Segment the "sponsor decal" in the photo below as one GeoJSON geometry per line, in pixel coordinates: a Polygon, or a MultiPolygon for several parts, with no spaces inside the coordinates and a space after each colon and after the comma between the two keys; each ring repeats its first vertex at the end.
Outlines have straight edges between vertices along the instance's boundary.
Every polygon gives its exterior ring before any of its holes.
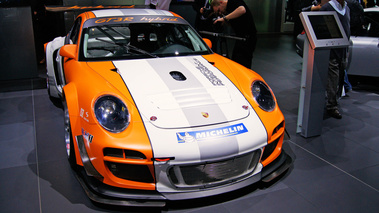
{"type": "Polygon", "coordinates": [[[201,115],[202,113],[203,117],[208,118],[209,117],[209,113],[205,112],[201,112],[201,115]]]}
{"type": "Polygon", "coordinates": [[[96,24],[104,23],[113,22],[129,22],[133,21],[134,17],[111,17],[109,18],[102,18],[95,21],[96,24]]]}
{"type": "Polygon", "coordinates": [[[161,22],[177,22],[178,20],[178,18],[176,17],[142,17],[140,20],[140,21],[145,22],[145,21],[148,22],[158,21],[161,22]]]}
{"type": "Polygon", "coordinates": [[[83,138],[88,142],[91,143],[93,139],[93,135],[92,135],[86,131],[82,128],[82,134],[83,138]]]}
{"type": "Polygon", "coordinates": [[[248,131],[243,123],[239,123],[241,124],[237,124],[220,128],[213,129],[200,131],[180,132],[176,132],[178,143],[191,143],[204,140],[214,139],[219,138],[228,137],[241,134],[248,132],[248,131]]]}
{"type": "Polygon", "coordinates": [[[88,116],[89,118],[89,113],[82,108],[80,110],[80,117],[84,119],[85,121],[89,122],[88,116]]]}
{"type": "Polygon", "coordinates": [[[196,59],[194,59],[194,64],[195,62],[196,67],[211,83],[215,86],[224,86],[224,85],[220,79],[218,79],[216,75],[203,64],[198,60],[196,59]]]}
{"type": "Polygon", "coordinates": [[[160,22],[175,23],[180,21],[184,21],[183,20],[178,18],[179,17],[156,16],[145,16],[137,15],[135,16],[125,16],[109,17],[99,18],[91,20],[88,22],[93,22],[93,24],[116,23],[139,22],[137,23],[145,22],[143,23],[149,22],[147,23],[156,22],[162,23],[160,22]]]}

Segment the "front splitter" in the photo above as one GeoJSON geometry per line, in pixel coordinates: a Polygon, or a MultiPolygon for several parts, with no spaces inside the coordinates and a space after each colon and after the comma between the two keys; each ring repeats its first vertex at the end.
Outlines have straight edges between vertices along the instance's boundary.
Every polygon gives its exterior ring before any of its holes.
{"type": "Polygon", "coordinates": [[[78,168],[74,173],[76,177],[90,199],[95,202],[103,204],[120,206],[141,207],[164,207],[168,201],[182,200],[206,197],[212,196],[241,189],[252,184],[260,181],[265,182],[269,182],[286,172],[292,164],[292,158],[283,151],[280,156],[268,166],[264,167],[260,173],[241,181],[220,187],[194,192],[160,193],[156,191],[152,191],[134,190],[114,187],[106,185],[97,180],[96,178],[87,176],[86,173],[82,167],[78,168]]]}

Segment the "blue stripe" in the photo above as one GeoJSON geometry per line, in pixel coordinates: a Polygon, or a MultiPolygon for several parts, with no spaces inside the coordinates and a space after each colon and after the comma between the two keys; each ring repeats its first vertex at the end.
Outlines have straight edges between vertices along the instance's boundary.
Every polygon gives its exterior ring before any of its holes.
{"type": "Polygon", "coordinates": [[[178,143],[194,142],[199,141],[220,138],[228,137],[241,134],[248,132],[248,131],[244,124],[240,123],[241,124],[237,124],[224,127],[200,131],[183,132],[179,132],[177,133],[177,137],[178,143]]]}

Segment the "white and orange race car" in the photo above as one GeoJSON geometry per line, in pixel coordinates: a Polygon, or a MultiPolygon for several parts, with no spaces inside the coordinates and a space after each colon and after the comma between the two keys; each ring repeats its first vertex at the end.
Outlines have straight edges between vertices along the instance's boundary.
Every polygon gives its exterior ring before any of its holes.
{"type": "Polygon", "coordinates": [[[211,51],[211,41],[201,38],[193,28],[181,17],[168,11],[141,9],[112,9],[86,12],[79,15],[67,36],[57,38],[45,45],[47,63],[49,95],[62,98],[64,113],[65,139],[69,161],[90,199],[103,203],[131,206],[163,206],[168,200],[180,200],[206,197],[239,189],[260,181],[268,182],[286,171],[293,161],[282,149],[285,130],[284,117],[270,88],[257,73],[211,51]]]}

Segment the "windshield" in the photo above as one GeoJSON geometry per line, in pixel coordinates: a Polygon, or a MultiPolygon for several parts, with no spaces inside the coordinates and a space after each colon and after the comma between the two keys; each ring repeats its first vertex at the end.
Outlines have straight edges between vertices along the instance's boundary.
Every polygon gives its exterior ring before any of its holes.
{"type": "Polygon", "coordinates": [[[108,60],[136,58],[165,57],[187,55],[196,55],[209,54],[210,51],[206,44],[190,26],[182,24],[162,23],[128,23],[120,25],[105,25],[89,27],[84,30],[81,55],[82,60],[108,60]]]}

